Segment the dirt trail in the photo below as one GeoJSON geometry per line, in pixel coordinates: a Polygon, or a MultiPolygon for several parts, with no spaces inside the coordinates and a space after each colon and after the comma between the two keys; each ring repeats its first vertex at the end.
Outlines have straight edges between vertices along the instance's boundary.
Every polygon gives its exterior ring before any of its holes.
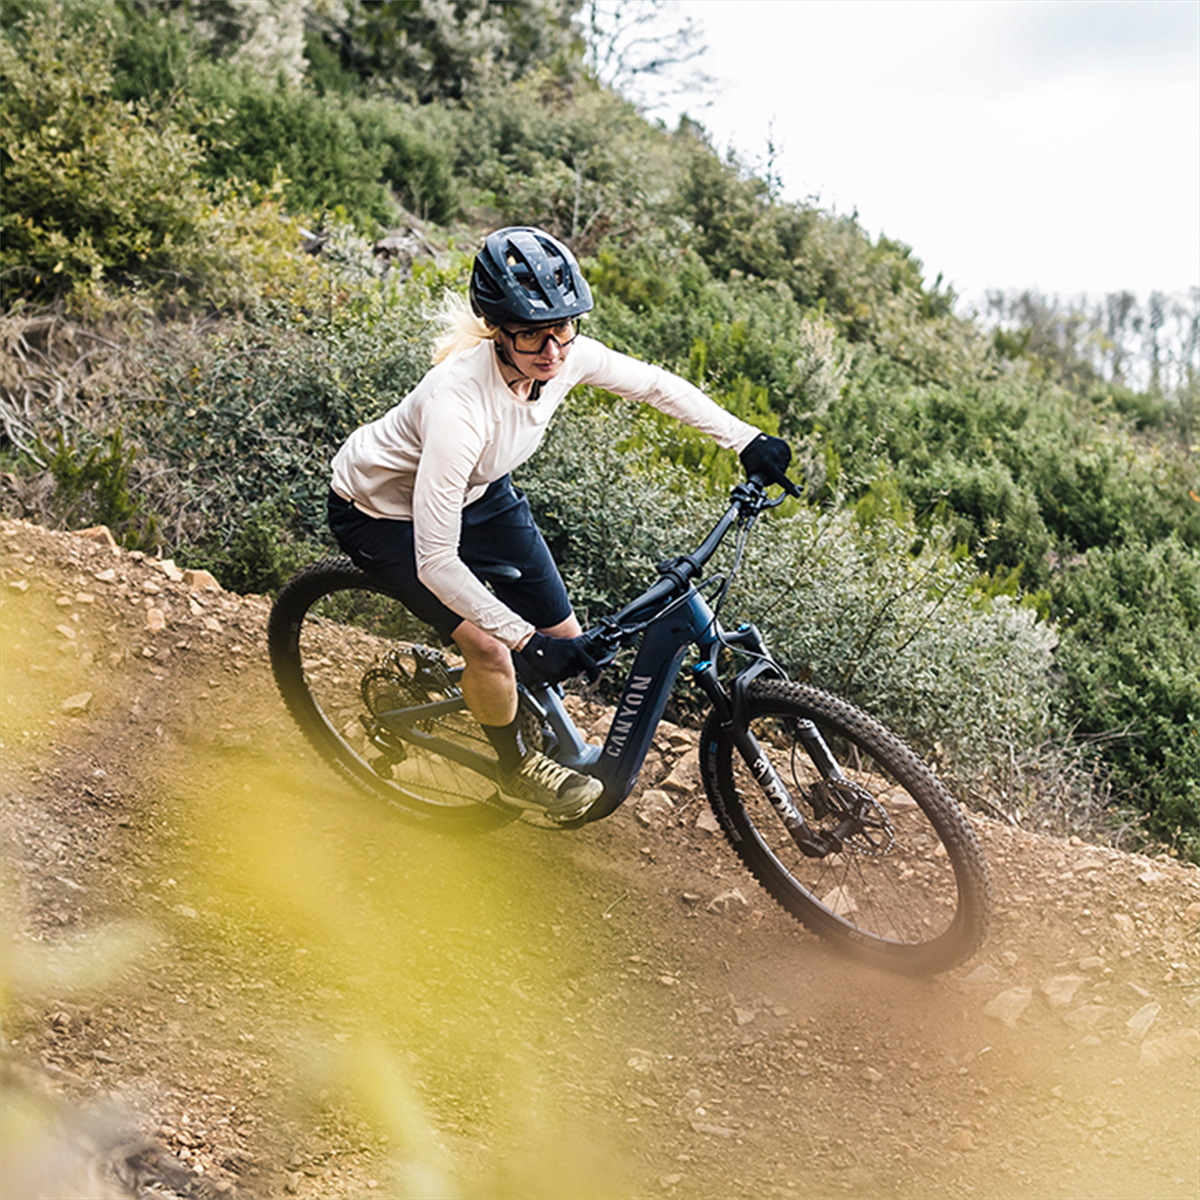
{"type": "Polygon", "coordinates": [[[773,907],[712,830],[684,730],[666,729],[637,794],[612,818],[577,833],[547,833],[519,823],[483,838],[454,841],[411,825],[346,789],[293,732],[274,692],[264,654],[265,601],[203,589],[165,564],[16,522],[1,523],[4,911],[3,1196],[436,1197],[1188,1197],[1200,1195],[1200,871],[976,821],[995,875],[999,912],[988,944],[972,963],[935,980],[899,980],[849,965],[773,907]]]}

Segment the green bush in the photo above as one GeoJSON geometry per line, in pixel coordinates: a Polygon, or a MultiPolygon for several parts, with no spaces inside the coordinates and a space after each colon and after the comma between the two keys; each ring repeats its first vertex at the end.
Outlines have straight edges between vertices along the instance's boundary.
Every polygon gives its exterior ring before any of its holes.
{"type": "Polygon", "coordinates": [[[607,237],[630,245],[653,232],[663,193],[669,187],[673,166],[668,138],[643,121],[629,102],[591,82],[570,80],[549,69],[534,72],[518,83],[492,89],[468,109],[456,114],[458,129],[456,170],[475,192],[494,224],[534,224],[569,240],[578,255],[587,255],[607,237]]]}
{"type": "Polygon", "coordinates": [[[172,327],[142,346],[142,392],[154,399],[138,406],[128,427],[164,467],[156,506],[173,529],[188,530],[186,540],[209,546],[229,547],[243,526],[246,513],[285,494],[291,531],[298,537],[323,537],[330,460],[352,429],[379,416],[402,398],[429,366],[430,329],[426,314],[431,294],[439,294],[448,279],[431,268],[422,268],[407,288],[369,275],[370,257],[364,241],[341,234],[331,243],[339,258],[362,264],[354,274],[327,265],[324,286],[305,285],[306,307],[298,307],[290,293],[260,305],[243,319],[200,328],[172,327]]]}
{"type": "Polygon", "coordinates": [[[1055,576],[1052,590],[1063,633],[1058,663],[1064,680],[1057,701],[1061,719],[1086,736],[1104,740],[1104,756],[1128,805],[1145,816],[1147,832],[1195,860],[1200,850],[1200,556],[1173,538],[1148,546],[1133,545],[1089,550],[1086,561],[1055,576]]]}
{"type": "Polygon", "coordinates": [[[114,96],[123,102],[142,101],[160,105],[174,103],[192,104],[186,90],[191,68],[210,57],[186,11],[176,6],[117,1],[113,5],[90,3],[92,9],[110,8],[115,35],[110,49],[114,96]]]}
{"type": "Polygon", "coordinates": [[[1013,748],[1044,736],[1049,710],[1051,653],[1057,637],[1032,609],[1003,596],[988,599],[978,591],[976,565],[943,529],[920,530],[902,512],[878,513],[866,523],[844,510],[828,512],[802,506],[790,519],[772,521],[757,539],[737,593],[738,604],[769,634],[773,650],[794,674],[853,700],[900,732],[962,786],[982,786],[996,777],[1013,748]]]}
{"type": "Polygon", "coordinates": [[[60,6],[50,6],[44,15],[30,17],[17,37],[0,38],[0,164],[4,180],[0,262],[7,304],[20,297],[42,300],[111,282],[163,288],[176,288],[199,265],[219,255],[205,236],[206,197],[198,178],[201,149],[192,134],[137,103],[120,104],[111,94],[107,29],[102,25],[90,33],[72,33],[65,27],[60,6]]]}
{"type": "Polygon", "coordinates": [[[1043,578],[1043,564],[1052,545],[1035,495],[1017,485],[1006,466],[992,458],[984,458],[974,463],[942,459],[936,462],[927,473],[910,481],[903,492],[919,512],[937,513],[952,529],[954,541],[982,551],[988,569],[1029,567],[1030,583],[1043,578]]]}
{"type": "Polygon", "coordinates": [[[766,405],[782,434],[794,438],[809,427],[814,417],[825,412],[845,386],[850,363],[848,350],[831,323],[818,313],[805,313],[787,290],[775,282],[745,279],[718,280],[695,252],[679,252],[659,241],[625,250],[606,243],[585,266],[598,303],[588,325],[606,344],[674,370],[717,397],[740,392],[747,386],[766,390],[766,405]]]}
{"type": "Polygon", "coordinates": [[[1193,548],[1200,546],[1200,530],[1188,492],[1196,483],[1195,459],[1176,446],[1148,446],[1103,423],[1079,421],[1078,435],[1056,450],[1048,440],[1030,458],[1026,477],[1035,494],[1047,525],[1064,551],[1081,550],[1112,545],[1153,543],[1176,536],[1193,548]]]}
{"type": "Polygon", "coordinates": [[[120,544],[130,549],[156,550],[160,543],[159,521],[146,507],[144,498],[133,495],[131,468],[137,450],[125,446],[122,433],[119,427],[101,442],[85,449],[67,440],[61,429],[56,430],[51,447],[39,442],[37,449],[46,462],[46,470],[56,486],[52,503],[59,527],[71,529],[100,524],[106,525],[120,544]]]}
{"type": "Polygon", "coordinates": [[[873,357],[856,359],[848,384],[815,425],[820,438],[831,448],[835,475],[826,482],[831,495],[838,487],[854,498],[866,492],[879,475],[894,477],[903,497],[922,517],[942,510],[974,550],[983,551],[990,569],[1019,569],[1025,587],[1045,586],[1053,553],[1061,556],[1119,542],[1155,542],[1177,531],[1192,546],[1200,536],[1187,496],[1194,468],[1180,449],[1144,446],[1106,414],[1055,386],[1016,378],[982,379],[968,386],[913,385],[897,378],[891,364],[873,357]]]}
{"type": "Polygon", "coordinates": [[[337,209],[366,230],[392,221],[396,211],[381,177],[392,152],[377,135],[365,141],[360,126],[339,96],[321,96],[280,79],[264,80],[243,69],[214,64],[196,72],[191,91],[207,111],[216,114],[205,130],[204,175],[211,180],[232,179],[253,181],[265,185],[282,175],[290,207],[296,212],[320,212],[337,209]]]}
{"type": "Polygon", "coordinates": [[[452,128],[449,122],[437,119],[437,110],[431,112],[409,109],[394,103],[364,102],[347,106],[347,113],[358,129],[363,145],[381,153],[380,179],[391,188],[406,208],[423,220],[446,224],[455,216],[458,208],[458,188],[454,171],[454,145],[452,128]]]}
{"type": "Polygon", "coordinates": [[[850,342],[868,344],[903,367],[919,382],[956,380],[979,369],[986,347],[968,321],[954,315],[954,293],[942,287],[940,277],[932,286],[924,283],[921,264],[908,246],[884,237],[873,243],[854,218],[825,213],[810,206],[781,203],[764,181],[745,171],[735,160],[721,162],[698,127],[684,123],[674,138],[681,179],[675,191],[673,214],[686,230],[683,243],[696,251],[719,279],[740,277],[775,282],[785,286],[802,310],[820,310],[850,342]]]}
{"type": "Polygon", "coordinates": [[[299,515],[287,496],[256,502],[237,515],[239,525],[221,542],[211,536],[184,548],[176,557],[179,564],[209,570],[226,589],[243,594],[275,593],[293,574],[329,549],[329,538],[298,535],[299,515]]]}
{"type": "Polygon", "coordinates": [[[322,88],[358,93],[383,93],[413,103],[476,101],[482,91],[552,64],[556,71],[570,72],[582,51],[572,19],[580,6],[580,0],[539,0],[535,3],[494,3],[489,0],[455,0],[454,4],[408,0],[348,0],[342,3],[313,5],[308,15],[306,49],[312,77],[322,88]]]}
{"type": "Polygon", "coordinates": [[[204,173],[209,180],[234,179],[266,184],[282,176],[293,212],[338,211],[367,232],[396,222],[396,199],[423,219],[446,223],[455,213],[458,201],[453,169],[454,143],[445,136],[447,123],[396,104],[319,93],[280,78],[264,80],[245,69],[208,64],[194,73],[192,93],[210,115],[203,124],[205,143],[204,173]]]}

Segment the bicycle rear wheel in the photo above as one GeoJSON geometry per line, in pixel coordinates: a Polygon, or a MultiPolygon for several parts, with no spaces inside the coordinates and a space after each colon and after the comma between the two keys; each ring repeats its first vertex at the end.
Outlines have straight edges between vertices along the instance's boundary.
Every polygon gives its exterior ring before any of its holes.
{"type": "MultiPolygon", "coordinates": [[[[312,564],[285,585],[273,606],[268,627],[270,657],[275,678],[287,706],[306,738],[345,778],[410,815],[463,831],[493,828],[513,820],[516,814],[497,804],[495,780],[449,756],[412,743],[395,715],[407,707],[457,699],[450,662],[441,653],[402,639],[413,620],[399,602],[377,586],[346,558],[338,557],[312,564]]],[[[464,706],[423,719],[413,730],[453,744],[494,768],[495,757],[483,733],[464,706]]]]}
{"type": "Polygon", "coordinates": [[[701,746],[702,772],[710,801],[737,855],[775,900],[809,929],[865,962],[900,973],[923,974],[946,970],[970,958],[985,938],[991,911],[991,887],[986,863],[965,815],[930,769],[895,735],[856,708],[815,688],[777,680],[758,680],[749,688],[749,728],[801,811],[813,834],[826,836],[826,852],[819,857],[802,852],[714,715],[706,723],[701,746]],[[820,775],[798,735],[800,721],[814,722],[847,777],[847,783],[830,783],[820,775]]]}

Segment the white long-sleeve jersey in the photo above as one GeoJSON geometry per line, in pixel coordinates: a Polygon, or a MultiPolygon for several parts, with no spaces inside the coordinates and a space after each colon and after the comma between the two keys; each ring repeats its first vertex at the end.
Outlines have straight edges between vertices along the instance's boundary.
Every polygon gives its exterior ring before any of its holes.
{"type": "Polygon", "coordinates": [[[740,452],[760,431],[733,416],[680,377],[607,348],[595,339],[579,336],[555,378],[544,384],[536,401],[518,399],[499,370],[494,343],[487,341],[434,367],[406,397],[382,417],[355,430],[333,459],[332,489],[372,516],[413,521],[418,578],[451,609],[513,648],[534,628],[496,599],[461,560],[458,553],[462,509],[482,496],[488,485],[520,466],[533,454],[546,433],[550,419],[575,385],[589,384],[631,400],[645,402],[711,435],[719,445],[740,452]]]}

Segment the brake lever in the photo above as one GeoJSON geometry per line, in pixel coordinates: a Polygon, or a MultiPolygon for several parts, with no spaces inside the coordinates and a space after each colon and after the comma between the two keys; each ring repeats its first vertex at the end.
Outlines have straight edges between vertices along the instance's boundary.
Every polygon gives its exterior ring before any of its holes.
{"type": "Polygon", "coordinates": [[[614,662],[624,643],[625,632],[611,623],[606,623],[584,632],[581,636],[585,649],[593,658],[599,668],[606,668],[614,662]]]}
{"type": "Polygon", "coordinates": [[[789,495],[800,500],[802,493],[797,484],[785,476],[783,482],[767,478],[758,471],[748,477],[748,481],[762,490],[764,494],[763,507],[772,508],[778,506],[789,495]],[[772,501],[766,500],[765,495],[766,489],[773,484],[781,487],[782,491],[779,497],[772,501]]]}

